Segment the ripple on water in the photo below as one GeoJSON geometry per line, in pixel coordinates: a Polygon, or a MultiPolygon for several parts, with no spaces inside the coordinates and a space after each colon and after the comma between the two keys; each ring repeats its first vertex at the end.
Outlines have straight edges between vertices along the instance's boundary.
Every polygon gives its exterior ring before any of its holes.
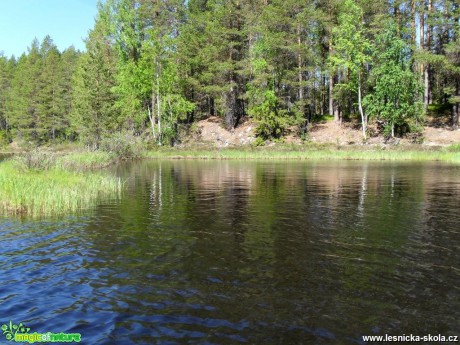
{"type": "Polygon", "coordinates": [[[126,167],[127,192],[122,200],[97,207],[91,214],[52,220],[0,220],[0,261],[0,315],[16,322],[23,322],[35,331],[80,332],[87,343],[94,344],[199,344],[272,343],[361,344],[362,334],[455,333],[459,328],[460,274],[458,197],[460,193],[459,177],[442,167],[359,164],[325,164],[201,162],[140,162],[126,167]]]}

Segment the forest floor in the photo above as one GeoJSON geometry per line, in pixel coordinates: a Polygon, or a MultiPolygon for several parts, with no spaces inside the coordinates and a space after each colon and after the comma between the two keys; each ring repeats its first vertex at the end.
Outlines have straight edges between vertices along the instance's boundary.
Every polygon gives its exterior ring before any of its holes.
{"type": "MultiPolygon", "coordinates": [[[[229,131],[225,129],[221,118],[215,117],[211,117],[197,122],[197,128],[193,141],[205,143],[212,146],[221,147],[227,147],[244,146],[255,142],[255,132],[256,124],[250,120],[244,120],[234,131],[229,131]]],[[[351,121],[345,122],[340,125],[332,121],[321,121],[312,124],[306,136],[306,140],[313,143],[324,144],[333,144],[342,146],[353,145],[359,145],[363,143],[360,125],[357,121],[351,121]]],[[[448,123],[448,119],[432,118],[428,118],[421,138],[422,146],[441,147],[450,145],[460,143],[460,130],[452,130],[448,123]]],[[[394,139],[396,140],[386,141],[383,135],[379,134],[375,124],[370,124],[370,132],[373,133],[366,141],[366,145],[376,145],[395,144],[413,146],[413,140],[408,137],[394,139]]],[[[285,137],[284,142],[292,144],[301,144],[302,142],[297,133],[292,129],[285,137]]],[[[270,146],[276,146],[276,143],[270,142],[265,143],[270,146]]]]}
{"type": "MultiPolygon", "coordinates": [[[[315,144],[319,149],[326,146],[331,148],[335,147],[361,151],[375,148],[396,147],[404,151],[435,150],[454,145],[460,145],[460,129],[454,131],[449,124],[449,116],[444,117],[430,117],[426,120],[423,132],[417,139],[417,144],[409,136],[387,140],[378,130],[376,124],[370,124],[369,129],[370,135],[364,144],[362,137],[361,125],[358,120],[344,122],[340,125],[331,120],[318,121],[311,124],[303,141],[299,136],[295,128],[289,129],[282,141],[277,142],[271,141],[266,141],[264,146],[272,150],[284,150],[283,146],[299,146],[300,151],[303,144],[315,144]]],[[[190,131],[181,138],[181,144],[176,148],[185,150],[192,149],[203,150],[217,148],[234,148],[243,150],[254,146],[256,123],[250,119],[244,119],[237,128],[231,131],[226,129],[221,118],[217,117],[210,117],[196,123],[190,131]]],[[[71,153],[75,151],[81,151],[82,147],[74,143],[64,143],[47,146],[43,149],[62,154],[71,153]]],[[[0,149],[0,154],[28,152],[22,144],[15,141],[9,145],[0,149]]]]}

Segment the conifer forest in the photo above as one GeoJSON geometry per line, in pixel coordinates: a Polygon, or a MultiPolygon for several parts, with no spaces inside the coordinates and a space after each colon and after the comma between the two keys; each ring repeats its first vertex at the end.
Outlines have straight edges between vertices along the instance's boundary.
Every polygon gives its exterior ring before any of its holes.
{"type": "Polygon", "coordinates": [[[370,121],[379,121],[388,135],[398,136],[402,131],[418,132],[423,125],[427,109],[449,113],[452,128],[460,126],[460,3],[455,0],[230,0],[108,0],[99,3],[98,14],[86,40],[86,51],[77,51],[72,46],[60,52],[50,36],[32,41],[26,53],[18,57],[0,56],[0,142],[5,143],[20,139],[39,144],[72,141],[79,141],[96,148],[103,138],[125,131],[157,145],[172,145],[181,129],[189,127],[198,120],[211,116],[220,116],[229,130],[237,127],[244,118],[251,118],[257,124],[256,135],[264,140],[282,138],[287,128],[297,128],[299,135],[307,132],[309,123],[320,117],[328,116],[337,122],[352,118],[358,120],[365,139],[370,121]]]}

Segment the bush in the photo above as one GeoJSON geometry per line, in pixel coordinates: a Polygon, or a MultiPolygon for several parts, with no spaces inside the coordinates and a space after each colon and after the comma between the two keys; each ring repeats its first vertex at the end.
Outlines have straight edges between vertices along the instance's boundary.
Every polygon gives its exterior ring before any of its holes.
{"type": "Polygon", "coordinates": [[[255,146],[263,146],[265,144],[265,140],[261,137],[259,136],[253,141],[252,145],[255,146]]]}
{"type": "Polygon", "coordinates": [[[453,152],[460,152],[460,144],[453,144],[447,147],[447,149],[448,151],[453,152]]]}
{"type": "Polygon", "coordinates": [[[258,105],[252,107],[249,112],[257,123],[255,131],[256,136],[262,138],[263,140],[272,139],[276,139],[282,137],[287,126],[287,121],[284,112],[279,110],[278,100],[274,92],[269,90],[264,93],[262,102],[258,105]]]}
{"type": "Polygon", "coordinates": [[[42,151],[37,149],[30,151],[17,156],[14,159],[19,166],[23,170],[48,170],[55,166],[56,158],[56,154],[50,152],[42,151]]]}
{"type": "Polygon", "coordinates": [[[11,138],[10,133],[5,130],[0,130],[0,148],[7,146],[11,141],[11,138]]]}
{"type": "Polygon", "coordinates": [[[415,119],[408,119],[408,121],[406,121],[407,131],[405,135],[412,143],[421,144],[424,142],[424,137],[423,133],[424,129],[423,123],[419,121],[415,121],[415,119]]]}
{"type": "Polygon", "coordinates": [[[141,156],[144,149],[143,145],[139,137],[136,137],[131,134],[125,133],[117,133],[110,136],[111,137],[106,137],[101,140],[100,147],[101,150],[115,155],[120,159],[124,159],[137,158],[141,156]]]}

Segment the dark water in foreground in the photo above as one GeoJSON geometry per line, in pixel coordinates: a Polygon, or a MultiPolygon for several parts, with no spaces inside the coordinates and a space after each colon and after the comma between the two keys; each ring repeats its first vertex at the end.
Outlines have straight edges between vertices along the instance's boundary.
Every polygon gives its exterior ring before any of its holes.
{"type": "Polygon", "coordinates": [[[23,322],[34,332],[80,332],[84,344],[361,344],[363,335],[435,334],[460,335],[460,166],[428,164],[248,162],[149,161],[119,166],[113,171],[127,179],[125,192],[122,200],[113,200],[75,216],[38,220],[0,218],[0,323],[23,322]]]}

